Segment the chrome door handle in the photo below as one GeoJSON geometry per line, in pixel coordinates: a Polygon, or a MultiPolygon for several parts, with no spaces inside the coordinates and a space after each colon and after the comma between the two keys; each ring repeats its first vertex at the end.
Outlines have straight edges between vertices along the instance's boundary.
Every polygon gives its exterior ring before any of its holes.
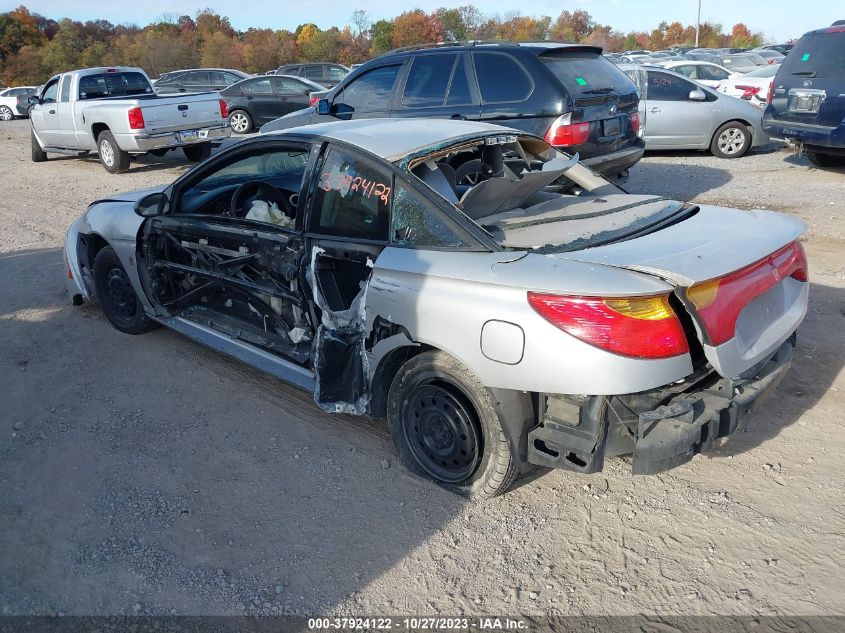
{"type": "Polygon", "coordinates": [[[661,112],[659,111],[661,110],[657,107],[652,107],[654,108],[651,108],[650,112],[655,113],[661,112]]]}

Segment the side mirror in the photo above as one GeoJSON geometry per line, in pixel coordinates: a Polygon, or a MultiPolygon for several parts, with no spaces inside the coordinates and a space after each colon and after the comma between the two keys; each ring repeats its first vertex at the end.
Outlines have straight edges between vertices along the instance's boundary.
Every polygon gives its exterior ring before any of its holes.
{"type": "Polygon", "coordinates": [[[343,120],[347,120],[351,119],[354,112],[354,107],[344,103],[340,103],[332,106],[332,114],[339,119],[343,120]]]}
{"type": "Polygon", "coordinates": [[[316,107],[317,113],[320,115],[327,115],[331,114],[331,105],[328,99],[322,98],[318,100],[316,107]]]}
{"type": "Polygon", "coordinates": [[[168,201],[167,195],[162,192],[155,192],[147,195],[135,202],[134,206],[134,210],[136,214],[142,217],[154,217],[162,213],[168,201]]]}
{"type": "Polygon", "coordinates": [[[38,105],[42,102],[38,96],[38,95],[33,94],[28,97],[27,100],[28,105],[34,106],[38,105]]]}
{"type": "Polygon", "coordinates": [[[706,93],[702,89],[698,88],[691,91],[688,96],[689,100],[698,101],[706,101],[707,97],[706,93]]]}

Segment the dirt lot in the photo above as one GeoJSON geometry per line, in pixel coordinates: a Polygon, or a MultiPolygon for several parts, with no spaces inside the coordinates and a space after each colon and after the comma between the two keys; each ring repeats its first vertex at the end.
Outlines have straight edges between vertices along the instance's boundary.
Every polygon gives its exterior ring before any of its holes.
{"type": "Polygon", "coordinates": [[[72,307],[64,290],[61,248],[67,226],[92,199],[173,179],[188,166],[181,156],[134,164],[129,174],[109,176],[96,161],[59,158],[37,165],[30,162],[27,120],[0,126],[0,606],[0,614],[412,613],[711,614],[844,614],[845,560],[845,385],[842,368],[845,357],[845,173],[815,170],[804,160],[773,148],[732,162],[697,153],[650,156],[632,171],[630,190],[749,208],[764,207],[792,213],[808,221],[807,249],[811,262],[811,302],[793,369],[765,410],[717,450],[667,474],[633,478],[626,460],[612,459],[603,474],[587,476],[555,471],[525,484],[501,499],[470,505],[401,469],[381,421],[322,414],[306,395],[162,329],[140,337],[123,336],[108,325],[96,306],[72,307]]]}

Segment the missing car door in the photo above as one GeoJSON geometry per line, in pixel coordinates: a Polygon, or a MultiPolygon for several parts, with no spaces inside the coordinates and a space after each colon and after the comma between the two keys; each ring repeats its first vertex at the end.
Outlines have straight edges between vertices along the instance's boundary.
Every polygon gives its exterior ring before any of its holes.
{"type": "Polygon", "coordinates": [[[386,244],[390,225],[392,174],[388,169],[356,155],[355,151],[339,147],[330,147],[319,164],[310,208],[307,237],[310,257],[306,270],[306,279],[319,320],[314,348],[315,356],[313,364],[317,379],[315,401],[324,411],[365,414],[369,405],[368,363],[365,349],[366,329],[366,296],[375,260],[386,244]]]}

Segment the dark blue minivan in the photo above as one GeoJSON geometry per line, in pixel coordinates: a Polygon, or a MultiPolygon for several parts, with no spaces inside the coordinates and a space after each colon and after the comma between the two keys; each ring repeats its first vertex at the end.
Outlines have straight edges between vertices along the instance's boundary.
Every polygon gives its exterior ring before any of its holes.
{"type": "Polygon", "coordinates": [[[826,167],[845,166],[845,25],[840,21],[831,26],[806,33],[785,58],[770,88],[768,103],[763,119],[764,129],[772,136],[791,140],[800,146],[815,165],[826,167]]]}

